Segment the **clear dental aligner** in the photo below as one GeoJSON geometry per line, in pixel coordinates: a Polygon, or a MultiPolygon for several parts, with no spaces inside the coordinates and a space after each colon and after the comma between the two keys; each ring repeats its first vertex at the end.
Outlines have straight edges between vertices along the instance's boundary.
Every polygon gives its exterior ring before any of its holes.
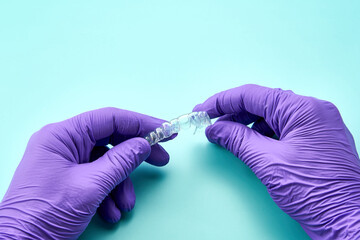
{"type": "Polygon", "coordinates": [[[153,145],[164,139],[165,139],[176,133],[177,133],[181,130],[190,128],[195,125],[194,135],[196,130],[207,126],[211,125],[211,121],[209,116],[206,112],[200,111],[202,112],[194,112],[187,114],[183,115],[168,122],[163,123],[160,127],[157,128],[144,137],[151,145],[153,145]]]}

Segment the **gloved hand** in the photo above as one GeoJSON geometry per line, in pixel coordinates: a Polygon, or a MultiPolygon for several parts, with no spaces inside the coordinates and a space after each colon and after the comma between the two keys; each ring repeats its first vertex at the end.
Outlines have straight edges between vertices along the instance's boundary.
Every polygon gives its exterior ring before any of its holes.
{"type": "Polygon", "coordinates": [[[272,198],[280,208],[294,219],[298,221],[312,239],[360,239],[360,164],[353,138],[343,121],[338,110],[332,103],[314,98],[296,95],[293,92],[267,88],[255,85],[246,85],[232,89],[216,94],[194,108],[194,111],[207,111],[211,118],[221,117],[205,130],[208,140],[220,145],[227,149],[247,164],[266,187],[272,198]],[[275,133],[279,140],[270,137],[275,133]],[[253,122],[252,128],[245,126],[253,122]]]}
{"type": "Polygon", "coordinates": [[[165,121],[133,112],[112,108],[106,108],[84,113],[62,122],[45,126],[31,137],[22,160],[16,170],[9,188],[0,205],[0,238],[13,239],[25,238],[30,239],[69,239],[77,238],[85,229],[98,208],[101,215],[108,221],[115,222],[120,219],[122,211],[128,211],[132,209],[135,203],[135,194],[129,175],[143,160],[157,166],[165,165],[169,160],[169,154],[158,144],[151,147],[147,141],[139,136],[144,136],[165,121]],[[109,150],[104,146],[110,143],[115,147],[109,150]]]}

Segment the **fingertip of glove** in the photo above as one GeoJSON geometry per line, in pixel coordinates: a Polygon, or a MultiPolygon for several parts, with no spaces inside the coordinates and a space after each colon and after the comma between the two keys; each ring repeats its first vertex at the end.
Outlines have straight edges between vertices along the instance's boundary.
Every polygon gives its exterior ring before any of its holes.
{"type": "Polygon", "coordinates": [[[112,224],[119,222],[121,218],[121,213],[119,210],[119,213],[115,213],[116,215],[115,217],[115,215],[112,217],[108,218],[104,218],[104,220],[110,223],[114,223],[112,224]]]}
{"type": "Polygon", "coordinates": [[[215,137],[213,129],[215,124],[208,126],[205,130],[205,134],[207,138],[211,143],[215,143],[215,137]]]}
{"type": "Polygon", "coordinates": [[[146,161],[151,164],[158,167],[165,166],[169,161],[170,157],[167,151],[158,144],[156,144],[152,146],[152,151],[150,155],[147,159],[146,161]]]}
{"type": "Polygon", "coordinates": [[[197,104],[193,109],[192,111],[194,112],[201,111],[201,108],[202,104],[197,104]]]}
{"type": "Polygon", "coordinates": [[[109,196],[104,199],[104,200],[100,205],[98,209],[98,213],[104,221],[111,223],[115,223],[119,221],[121,218],[121,212],[115,205],[115,204],[112,199],[111,200],[109,196]]]}
{"type": "Polygon", "coordinates": [[[168,140],[172,140],[176,138],[178,135],[178,133],[175,133],[169,137],[168,140]]]}
{"type": "Polygon", "coordinates": [[[130,212],[135,206],[135,201],[131,203],[122,204],[120,207],[121,208],[123,212],[130,212]]]}
{"type": "Polygon", "coordinates": [[[178,135],[178,133],[174,133],[176,134],[173,134],[169,137],[162,140],[159,142],[165,142],[175,139],[178,135]]]}
{"type": "Polygon", "coordinates": [[[121,211],[122,212],[128,212],[132,210],[135,207],[136,199],[135,193],[132,191],[127,191],[127,193],[122,195],[120,199],[117,199],[116,203],[119,208],[121,211]]]}

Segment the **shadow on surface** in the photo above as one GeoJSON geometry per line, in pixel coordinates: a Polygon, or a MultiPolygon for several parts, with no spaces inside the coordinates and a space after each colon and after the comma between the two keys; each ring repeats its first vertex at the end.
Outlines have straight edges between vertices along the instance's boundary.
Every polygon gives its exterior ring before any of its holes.
{"type": "MultiPolygon", "coordinates": [[[[192,162],[191,168],[195,168],[201,171],[205,171],[210,175],[216,178],[219,183],[220,187],[230,188],[230,191],[233,192],[239,203],[245,205],[248,213],[249,221],[245,223],[250,226],[256,226],[257,230],[262,232],[268,234],[266,239],[310,239],[298,223],[281,210],[271,198],[266,188],[256,176],[249,167],[227,150],[214,144],[198,145],[193,149],[199,160],[192,162]]],[[[240,212],[235,212],[232,214],[243,214],[240,212]]]]}
{"type": "MultiPolygon", "coordinates": [[[[136,204],[135,207],[132,211],[128,212],[122,212],[121,220],[117,223],[113,224],[105,222],[100,216],[96,213],[86,230],[80,237],[79,239],[99,239],[100,236],[105,237],[114,236],[114,238],[118,238],[120,236],[115,236],[116,232],[120,227],[124,227],[130,223],[133,217],[136,213],[136,204]]],[[[133,183],[137,199],[145,197],[157,183],[159,183],[164,179],[165,175],[161,170],[151,166],[144,164],[133,172],[131,175],[131,179],[133,183]]]]}

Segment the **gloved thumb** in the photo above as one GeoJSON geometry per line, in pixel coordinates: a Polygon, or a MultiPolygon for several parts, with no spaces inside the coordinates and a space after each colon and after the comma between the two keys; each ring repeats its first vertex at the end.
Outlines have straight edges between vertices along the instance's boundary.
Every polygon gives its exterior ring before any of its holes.
{"type": "Polygon", "coordinates": [[[95,161],[91,163],[92,172],[99,184],[103,187],[107,194],[116,186],[129,176],[130,173],[143,161],[148,157],[151,151],[151,148],[149,144],[144,138],[137,137],[125,141],[115,146],[108,151],[101,157],[95,161]]]}
{"type": "Polygon", "coordinates": [[[209,141],[217,144],[227,149],[240,159],[253,170],[256,175],[261,179],[263,175],[261,171],[265,170],[273,160],[272,155],[276,146],[276,140],[269,138],[246,126],[240,123],[229,121],[217,121],[206,129],[206,135],[209,141]]]}

